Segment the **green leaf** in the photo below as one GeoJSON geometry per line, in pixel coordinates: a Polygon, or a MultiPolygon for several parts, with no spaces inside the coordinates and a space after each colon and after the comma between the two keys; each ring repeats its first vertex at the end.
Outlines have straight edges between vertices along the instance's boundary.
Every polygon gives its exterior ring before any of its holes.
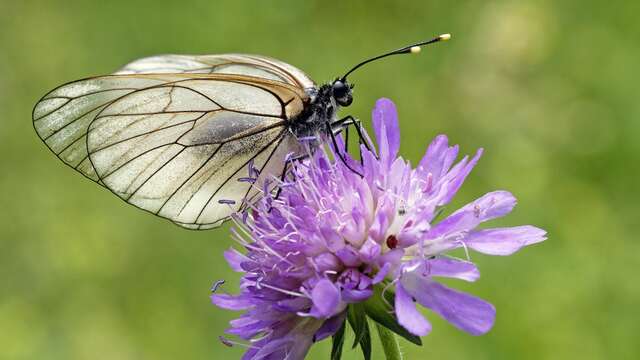
{"type": "Polygon", "coordinates": [[[399,346],[396,335],[391,331],[385,327],[379,324],[376,324],[376,328],[378,331],[379,338],[384,352],[387,360],[402,360],[403,358],[402,353],[399,346]]]}
{"type": "Polygon", "coordinates": [[[366,314],[363,304],[352,304],[348,306],[347,318],[349,323],[355,334],[355,337],[353,347],[354,348],[359,344],[365,360],[371,360],[371,337],[366,314]]]}
{"type": "Polygon", "coordinates": [[[371,358],[371,338],[368,323],[365,317],[365,329],[364,334],[360,342],[360,346],[365,360],[370,360],[371,358]]]}
{"type": "MultiPolygon", "coordinates": [[[[371,319],[409,341],[417,345],[421,346],[422,344],[420,337],[414,335],[409,332],[403,327],[399,325],[393,308],[386,304],[382,297],[383,284],[379,284],[374,287],[374,293],[368,300],[363,303],[365,312],[371,319]]],[[[393,304],[395,295],[392,291],[388,290],[385,293],[385,298],[389,304],[393,304]]]]}
{"type": "Polygon", "coordinates": [[[343,322],[340,328],[332,337],[332,341],[331,360],[340,360],[342,355],[342,351],[344,343],[344,339],[346,324],[346,322],[343,322]]]}
{"type": "Polygon", "coordinates": [[[347,318],[351,327],[354,331],[355,335],[354,344],[353,342],[352,348],[354,348],[360,343],[362,338],[365,334],[365,330],[367,326],[366,315],[363,305],[359,304],[352,304],[348,306],[347,318]]]}

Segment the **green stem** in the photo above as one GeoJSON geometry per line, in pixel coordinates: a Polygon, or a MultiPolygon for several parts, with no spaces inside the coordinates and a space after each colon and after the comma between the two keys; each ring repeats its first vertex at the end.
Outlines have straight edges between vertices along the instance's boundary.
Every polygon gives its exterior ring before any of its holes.
{"type": "Polygon", "coordinates": [[[391,331],[385,327],[381,325],[376,323],[376,326],[381,343],[387,360],[401,360],[403,359],[397,339],[396,335],[391,331]]]}

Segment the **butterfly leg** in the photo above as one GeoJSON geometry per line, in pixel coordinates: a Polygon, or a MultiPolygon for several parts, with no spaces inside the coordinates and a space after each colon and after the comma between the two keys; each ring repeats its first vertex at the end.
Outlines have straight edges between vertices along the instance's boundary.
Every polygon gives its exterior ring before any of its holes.
{"type": "Polygon", "coordinates": [[[360,121],[351,115],[348,115],[343,118],[336,120],[335,121],[331,123],[332,128],[341,127],[344,125],[349,125],[360,121]]]}
{"type": "Polygon", "coordinates": [[[331,124],[327,123],[328,132],[331,138],[334,149],[339,158],[348,169],[362,177],[364,175],[363,174],[356,170],[350,165],[349,164],[344,156],[344,152],[342,151],[341,150],[337,143],[336,137],[333,131],[331,124]]]}
{"type": "Polygon", "coordinates": [[[289,166],[294,166],[294,162],[297,161],[304,159],[308,157],[308,155],[304,154],[306,155],[300,155],[287,157],[281,174],[279,178],[279,184],[280,184],[277,189],[274,197],[274,201],[278,199],[280,195],[282,190],[282,186],[285,182],[286,177],[289,172],[289,166]]]}
{"type": "Polygon", "coordinates": [[[365,145],[367,150],[371,151],[370,143],[368,139],[364,137],[364,134],[362,128],[362,124],[361,120],[357,119],[350,115],[349,115],[341,119],[334,121],[331,125],[332,128],[339,127],[349,128],[346,126],[352,125],[354,126],[358,135],[360,143],[365,145]]]}
{"type": "Polygon", "coordinates": [[[348,126],[344,128],[345,134],[345,152],[349,153],[349,128],[348,126]]]}

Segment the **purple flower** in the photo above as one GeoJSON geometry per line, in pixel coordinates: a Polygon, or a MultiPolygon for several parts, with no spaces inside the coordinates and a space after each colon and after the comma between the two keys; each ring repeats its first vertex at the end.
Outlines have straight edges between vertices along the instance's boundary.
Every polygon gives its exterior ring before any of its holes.
{"type": "MultiPolygon", "coordinates": [[[[516,199],[507,191],[492,191],[440,220],[436,220],[443,207],[449,203],[481,156],[481,149],[471,158],[464,156],[457,164],[458,146],[449,146],[447,136],[435,137],[416,169],[398,155],[400,136],[395,106],[390,100],[380,99],[373,110],[373,125],[377,141],[377,152],[361,146],[362,163],[347,157],[348,165],[335,157],[334,149],[316,151],[309,159],[295,163],[290,181],[282,185],[278,196],[268,194],[256,204],[248,216],[238,216],[234,237],[244,246],[246,253],[228,249],[225,256],[233,269],[243,274],[240,295],[213,294],[213,303],[229,310],[245,310],[244,314],[232,322],[227,332],[247,341],[248,349],[243,359],[302,359],[313,343],[334,334],[344,325],[348,307],[379,301],[385,306],[384,312],[411,334],[423,337],[431,331],[431,325],[417,309],[416,303],[431,310],[462,330],[474,335],[485,334],[494,324],[495,308],[484,300],[452,289],[438,282],[438,278],[452,278],[468,281],[478,280],[479,271],[472,262],[447,255],[449,251],[460,248],[493,255],[510,255],[522,247],[546,240],[546,231],[532,226],[478,229],[481,223],[507,215],[516,204],[516,199]]],[[[373,306],[364,306],[368,316],[377,319],[373,306]]]]}

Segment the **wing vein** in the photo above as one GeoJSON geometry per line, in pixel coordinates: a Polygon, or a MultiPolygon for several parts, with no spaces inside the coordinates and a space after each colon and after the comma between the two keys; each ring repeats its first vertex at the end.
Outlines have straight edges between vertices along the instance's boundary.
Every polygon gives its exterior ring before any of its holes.
{"type": "MultiPolygon", "coordinates": [[[[277,150],[280,146],[285,137],[281,136],[279,140],[274,149],[268,157],[267,159],[261,167],[258,173],[262,173],[263,171],[267,166],[273,156],[277,150]]],[[[247,197],[251,190],[253,185],[248,188],[248,189],[243,198],[243,199],[247,199],[247,197]]],[[[287,164],[285,163],[284,165],[285,169],[284,171],[286,171],[287,164]]]]}
{"type": "MultiPolygon", "coordinates": [[[[194,122],[201,118],[204,114],[194,119],[189,120],[177,123],[162,127],[167,123],[161,125],[161,127],[157,128],[147,132],[142,133],[113,142],[103,147],[95,149],[87,154],[93,155],[98,152],[102,151],[111,147],[136,138],[151,134],[168,129],[186,124],[192,122],[194,122]]],[[[107,141],[114,137],[119,134],[115,134],[107,140],[107,141]]],[[[139,121],[144,119],[140,119],[135,122],[139,121]]],[[[126,130],[126,128],[121,130],[122,131],[126,130]]],[[[167,122],[171,121],[170,118],[167,122]]],[[[134,124],[130,124],[130,126],[134,124]]]]}
{"type": "MultiPolygon", "coordinates": [[[[187,148],[182,147],[184,148],[181,149],[166,162],[163,164],[157,169],[146,179],[136,188],[126,200],[128,201],[152,178],[162,169],[187,148]]],[[[130,183],[129,188],[131,185],[130,183]]],[[[139,173],[138,176],[140,175],[139,173]]]]}
{"type": "Polygon", "coordinates": [[[130,159],[129,159],[114,169],[103,176],[103,180],[107,178],[128,164],[149,153],[155,150],[159,149],[163,147],[172,145],[176,145],[184,147],[183,145],[173,142],[175,143],[162,144],[151,148],[130,159]]]}
{"type": "MultiPolygon", "coordinates": [[[[92,95],[100,93],[112,91],[131,90],[138,90],[134,88],[115,88],[113,89],[106,89],[93,92],[80,95],[76,97],[58,96],[45,97],[41,99],[38,103],[42,102],[43,100],[56,99],[56,98],[69,99],[64,104],[49,112],[37,118],[34,118],[33,121],[34,122],[38,121],[59,110],[65,106],[69,104],[70,101],[82,98],[83,97],[92,95]]],[[[94,108],[92,111],[96,109],[94,108]]]]}
{"type": "MultiPolygon", "coordinates": [[[[156,213],[157,215],[164,207],[177,193],[185,184],[189,181],[217,154],[220,149],[226,143],[221,143],[205,161],[190,175],[181,183],[163,203],[156,213]]],[[[185,203],[178,214],[179,216],[187,205],[195,195],[197,191],[192,193],[190,197],[185,203]]],[[[200,186],[198,190],[201,188],[200,186]]]]}
{"type": "MultiPolygon", "coordinates": [[[[217,188],[209,198],[205,204],[201,209],[197,217],[196,218],[195,223],[197,223],[204,211],[211,201],[230,179],[232,178],[243,168],[252,160],[258,156],[270,146],[273,144],[269,143],[257,152],[248,160],[224,180],[222,184],[217,188]]],[[[282,135],[285,131],[283,129],[278,136],[280,139],[278,143],[274,148],[274,152],[279,145],[282,140],[282,135]]],[[[272,152],[269,157],[274,153],[272,152]]]]}

